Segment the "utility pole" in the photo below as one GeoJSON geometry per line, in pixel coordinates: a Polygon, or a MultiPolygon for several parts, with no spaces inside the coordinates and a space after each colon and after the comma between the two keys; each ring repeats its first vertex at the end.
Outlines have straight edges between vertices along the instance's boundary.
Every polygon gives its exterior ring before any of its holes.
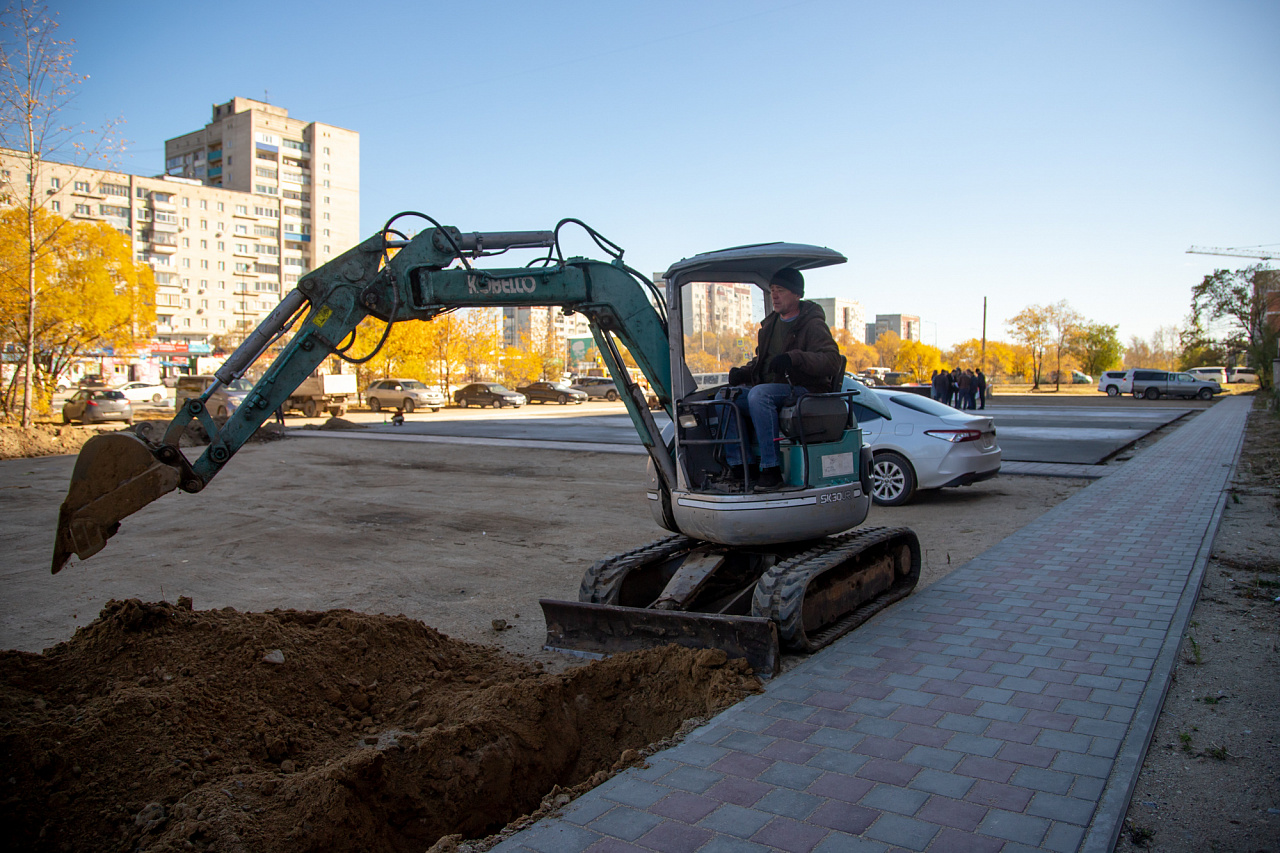
{"type": "MultiPolygon", "coordinates": [[[[981,354],[980,360],[981,362],[981,369],[985,375],[987,371],[985,359],[986,337],[987,303],[987,297],[984,296],[983,307],[982,333],[981,354]]],[[[990,377],[987,381],[990,382],[990,377]]]]}

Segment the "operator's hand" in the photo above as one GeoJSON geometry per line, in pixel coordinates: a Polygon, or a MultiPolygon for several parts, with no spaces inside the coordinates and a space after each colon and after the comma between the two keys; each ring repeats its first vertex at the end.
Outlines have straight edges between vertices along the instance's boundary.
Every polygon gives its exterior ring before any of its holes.
{"type": "Polygon", "coordinates": [[[785,352],[774,357],[770,363],[770,371],[776,374],[785,374],[792,368],[792,359],[789,353],[785,352]]]}
{"type": "Polygon", "coordinates": [[[734,386],[747,384],[750,378],[750,373],[744,367],[731,367],[728,373],[728,384],[734,386]]]}

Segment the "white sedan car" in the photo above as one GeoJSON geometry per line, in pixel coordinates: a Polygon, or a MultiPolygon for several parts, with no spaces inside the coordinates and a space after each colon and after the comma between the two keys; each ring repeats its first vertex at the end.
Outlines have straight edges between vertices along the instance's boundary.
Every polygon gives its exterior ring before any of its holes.
{"type": "Polygon", "coordinates": [[[932,489],[967,485],[996,476],[1001,466],[1001,451],[996,441],[994,419],[958,410],[916,393],[878,388],[871,390],[890,411],[892,418],[888,419],[854,399],[855,414],[874,459],[872,482],[873,500],[878,505],[896,506],[908,503],[919,489],[932,489]]]}
{"type": "Polygon", "coordinates": [[[163,403],[168,397],[168,388],[161,383],[143,382],[139,381],[127,383],[117,389],[131,402],[149,402],[155,404],[163,403]]]}

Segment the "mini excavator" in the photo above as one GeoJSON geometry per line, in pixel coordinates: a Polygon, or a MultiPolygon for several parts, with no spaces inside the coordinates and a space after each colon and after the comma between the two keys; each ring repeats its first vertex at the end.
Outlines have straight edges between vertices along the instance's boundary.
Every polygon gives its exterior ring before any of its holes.
{"type": "Polygon", "coordinates": [[[912,591],[920,573],[920,545],[908,528],[863,527],[871,502],[871,456],[853,414],[852,398],[880,412],[882,404],[840,369],[827,393],[807,393],[781,413],[782,489],[760,492],[750,482],[724,478],[726,444],[739,441],[742,458],[750,458],[748,425],[727,431],[731,418],[742,418],[726,387],[698,388],[686,364],[682,289],[696,282],[748,283],[764,290],[779,269],[809,270],[846,261],[830,248],[782,242],[742,246],[698,255],[674,263],[665,273],[665,290],[622,262],[622,249],[578,220],[565,219],[549,232],[464,232],[420,214],[399,214],[378,233],[303,277],[216,373],[217,381],[201,397],[188,399],[157,439],[126,430],[94,437],[82,447],[59,516],[51,570],[59,572],[74,553],[84,560],[102,549],[126,517],[173,490],[199,493],[320,363],[333,355],[364,362],[350,353],[356,327],[369,316],[385,323],[379,349],[396,322],[426,321],[464,307],[553,306],[583,314],[648,455],[646,496],[655,522],[671,534],[642,548],[602,559],[584,573],[577,602],[542,599],[549,648],[599,655],[669,643],[722,649],[766,676],[776,670],[781,649],[809,652],[825,646],[912,591]],[[205,404],[212,392],[245,376],[264,353],[293,333],[232,417],[214,420],[205,404]],[[569,224],[583,227],[610,261],[562,256],[559,234],[569,224]],[[522,268],[480,268],[477,260],[517,249],[547,250],[522,268]],[[211,442],[193,462],[179,449],[179,439],[192,421],[203,426],[211,442]],[[626,368],[622,347],[630,354],[671,423],[660,429],[645,393],[626,368]],[[433,225],[410,238],[391,226],[405,215],[421,216],[433,225]]]}

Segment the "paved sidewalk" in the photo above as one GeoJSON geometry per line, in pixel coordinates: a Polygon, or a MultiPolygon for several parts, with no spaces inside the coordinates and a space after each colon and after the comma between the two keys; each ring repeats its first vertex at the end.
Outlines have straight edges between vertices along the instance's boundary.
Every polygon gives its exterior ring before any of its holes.
{"type": "Polygon", "coordinates": [[[605,783],[567,806],[560,818],[542,821],[495,847],[500,853],[595,851],[1004,851],[1111,851],[1165,694],[1223,506],[1224,492],[1240,448],[1251,398],[1227,398],[985,553],[769,683],[765,692],[724,712],[678,745],[605,783]]]}

